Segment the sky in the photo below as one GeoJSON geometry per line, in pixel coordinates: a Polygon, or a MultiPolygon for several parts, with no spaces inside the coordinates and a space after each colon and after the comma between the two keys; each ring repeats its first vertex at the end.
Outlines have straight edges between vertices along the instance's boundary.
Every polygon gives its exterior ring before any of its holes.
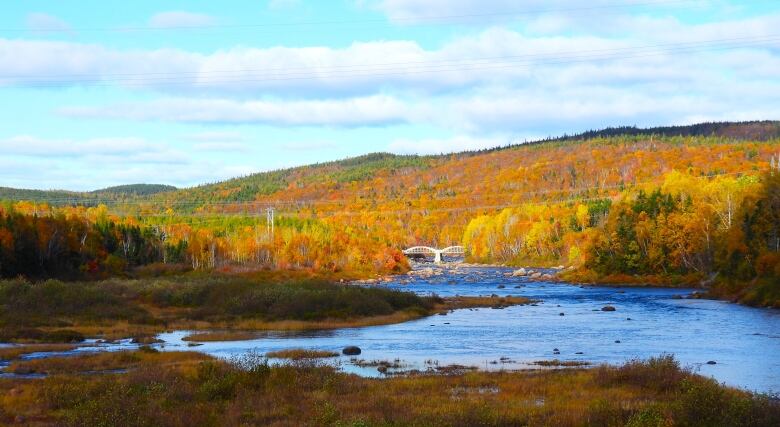
{"type": "Polygon", "coordinates": [[[652,126],[728,120],[780,119],[780,3],[775,0],[589,0],[335,0],[169,1],[135,0],[131,2],[31,0],[0,5],[0,187],[88,190],[129,183],[158,183],[185,187],[263,171],[333,160],[374,152],[434,154],[493,147],[610,126],[652,126]]]}

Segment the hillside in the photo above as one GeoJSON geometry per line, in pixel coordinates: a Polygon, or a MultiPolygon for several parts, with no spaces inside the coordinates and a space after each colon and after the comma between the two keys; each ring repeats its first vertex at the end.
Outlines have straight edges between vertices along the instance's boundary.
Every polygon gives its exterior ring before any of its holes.
{"type": "Polygon", "coordinates": [[[80,193],[62,190],[42,190],[20,189],[5,187],[0,187],[0,200],[19,200],[40,202],[41,201],[48,201],[48,202],[64,200],[78,202],[85,201],[90,198],[84,193],[80,193]]]}
{"type": "Polygon", "coordinates": [[[166,192],[177,191],[176,187],[168,185],[154,184],[133,184],[127,185],[115,186],[97,190],[90,192],[90,194],[105,196],[146,196],[166,192]]]}
{"type": "Polygon", "coordinates": [[[0,200],[44,202],[56,205],[111,203],[126,199],[152,195],[164,192],[174,191],[178,189],[172,186],[155,184],[132,184],[105,188],[88,192],[79,192],[63,190],[40,190],[0,187],[0,200]]]}
{"type": "MultiPolygon", "coordinates": [[[[15,200],[69,202],[77,202],[99,199],[104,202],[133,200],[153,202],[172,201],[186,211],[214,202],[254,202],[295,201],[304,204],[311,201],[333,200],[335,195],[359,182],[368,183],[377,178],[383,181],[393,177],[405,177],[399,181],[406,183],[409,177],[418,177],[424,172],[445,171],[450,165],[454,168],[470,166],[481,161],[470,158],[510,159],[522,163],[517,156],[525,150],[536,150],[544,146],[552,152],[560,152],[559,148],[567,144],[585,144],[589,141],[625,137],[641,140],[643,136],[675,141],[680,144],[704,138],[712,143],[744,141],[763,142],[780,138],[780,121],[755,121],[751,122],[726,122],[650,128],[624,127],[609,128],[490,149],[432,156],[398,155],[387,153],[373,153],[348,159],[253,174],[224,181],[182,189],[167,185],[145,184],[124,185],[87,192],[76,192],[61,190],[29,190],[0,187],[0,200],[15,200]],[[160,193],[165,193],[165,197],[153,197],[160,193]],[[296,199],[290,198],[291,193],[300,197],[296,199]]],[[[455,188],[437,181],[437,195],[469,193],[469,188],[455,188]]],[[[389,195],[397,198],[407,196],[397,188],[388,187],[389,195]]],[[[359,197],[372,197],[376,190],[366,193],[360,191],[359,197]]],[[[502,160],[494,165],[502,168],[511,166],[502,160]]],[[[413,179],[415,187],[423,183],[418,179],[413,179]]],[[[452,184],[453,179],[448,172],[446,180],[452,184]]],[[[494,167],[485,177],[493,175],[494,167]]],[[[480,184],[462,182],[467,186],[480,184]]]]}
{"type": "MultiPolygon", "coordinates": [[[[780,121],[758,121],[754,122],[737,122],[705,123],[686,126],[642,128],[630,127],[610,128],[504,147],[436,156],[395,155],[388,153],[375,153],[344,160],[260,173],[216,183],[181,190],[168,196],[173,199],[208,202],[221,201],[270,201],[277,200],[291,201],[289,194],[305,193],[297,201],[333,199],[333,193],[358,182],[369,182],[376,178],[386,179],[396,176],[404,177],[415,176],[425,171],[432,171],[436,168],[445,169],[447,164],[458,168],[459,162],[468,163],[471,157],[496,156],[516,159],[515,155],[525,150],[543,146],[553,151],[563,143],[584,143],[590,140],[623,137],[652,137],[670,138],[680,143],[685,143],[685,137],[707,138],[714,143],[719,139],[731,141],[765,141],[780,138],[780,121]]],[[[391,187],[391,194],[398,196],[403,195],[391,187]]],[[[449,188],[441,191],[451,194],[456,189],[449,188]]],[[[508,166],[502,162],[501,167],[508,166]]]]}

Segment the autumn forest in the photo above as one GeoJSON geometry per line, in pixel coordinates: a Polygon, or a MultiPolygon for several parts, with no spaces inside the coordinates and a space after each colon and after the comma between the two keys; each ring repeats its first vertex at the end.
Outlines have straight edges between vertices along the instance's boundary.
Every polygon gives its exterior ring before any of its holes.
{"type": "Polygon", "coordinates": [[[486,151],[427,157],[378,154],[336,162],[259,174],[189,189],[138,194],[101,193],[101,197],[79,193],[4,202],[0,211],[0,273],[3,277],[56,278],[94,278],[134,274],[145,269],[216,269],[226,271],[301,269],[365,276],[405,271],[409,265],[400,250],[418,244],[442,247],[463,243],[472,262],[512,265],[565,265],[569,279],[587,282],[640,282],[712,286],[714,292],[758,305],[780,304],[780,172],[780,125],[774,122],[710,125],[710,135],[696,134],[697,127],[622,133],[610,130],[486,151]],[[267,208],[275,208],[273,231],[268,223],[267,208]]]}

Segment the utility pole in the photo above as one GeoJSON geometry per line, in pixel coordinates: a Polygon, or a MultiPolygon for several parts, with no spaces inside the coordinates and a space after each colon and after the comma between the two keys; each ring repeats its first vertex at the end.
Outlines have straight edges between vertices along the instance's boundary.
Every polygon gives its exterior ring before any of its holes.
{"type": "Polygon", "coordinates": [[[271,239],[273,239],[274,231],[274,208],[272,207],[268,207],[266,211],[267,215],[267,232],[271,239]]]}

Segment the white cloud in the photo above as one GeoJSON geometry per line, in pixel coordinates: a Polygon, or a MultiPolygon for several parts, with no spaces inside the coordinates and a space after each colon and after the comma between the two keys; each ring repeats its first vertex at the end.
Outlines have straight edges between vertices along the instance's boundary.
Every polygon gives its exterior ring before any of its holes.
{"type": "Polygon", "coordinates": [[[193,147],[194,150],[204,152],[235,153],[239,153],[248,152],[250,148],[247,144],[243,143],[233,142],[209,142],[207,143],[203,143],[195,144],[193,147]]]}
{"type": "Polygon", "coordinates": [[[144,151],[159,152],[158,147],[138,138],[97,138],[80,141],[68,139],[43,139],[28,135],[19,135],[0,140],[0,151],[8,155],[39,156],[49,157],[96,156],[123,156],[144,151]]]}
{"type": "MultiPolygon", "coordinates": [[[[686,62],[694,58],[716,59],[706,72],[712,74],[739,63],[731,58],[750,53],[763,54],[776,63],[778,56],[769,43],[718,52],[716,57],[708,56],[706,40],[734,39],[727,46],[739,46],[738,37],[776,37],[774,29],[780,26],[780,13],[756,18],[690,26],[671,18],[655,19],[636,17],[622,23],[626,36],[620,39],[596,35],[530,36],[519,31],[497,28],[455,38],[435,49],[428,49],[413,41],[400,40],[357,42],[343,48],[321,47],[236,47],[204,53],[175,49],[143,50],[117,50],[93,44],[0,39],[0,86],[49,86],[98,85],[117,86],[132,90],[153,90],[184,95],[243,98],[257,95],[300,98],[353,96],[400,91],[433,94],[458,90],[467,91],[477,86],[494,85],[517,88],[542,79],[561,78],[589,68],[599,72],[580,74],[578,78],[615,79],[620,83],[636,79],[673,81],[681,76],[683,80],[695,77],[686,62]],[[692,51],[679,43],[698,43],[692,51]],[[646,46],[675,44],[659,49],[646,46]]],[[[743,66],[743,73],[751,72],[743,66]]]]}
{"type": "Polygon", "coordinates": [[[149,26],[153,28],[169,28],[190,27],[194,27],[214,25],[216,21],[214,18],[208,15],[183,11],[168,11],[155,14],[149,20],[149,26]]]}
{"type": "Polygon", "coordinates": [[[339,146],[333,142],[329,141],[296,141],[283,143],[280,147],[287,150],[300,151],[318,151],[335,149],[339,146]]]}
{"type": "Polygon", "coordinates": [[[28,29],[38,32],[45,32],[49,31],[58,32],[68,32],[72,31],[71,26],[63,20],[55,16],[44,13],[31,13],[26,17],[26,22],[28,29]]]}
{"type": "Polygon", "coordinates": [[[90,190],[112,185],[132,183],[159,183],[176,185],[180,187],[226,179],[255,171],[258,167],[245,164],[227,164],[221,160],[207,156],[193,157],[192,150],[182,151],[163,143],[154,143],[142,138],[91,138],[82,140],[70,139],[50,139],[24,135],[0,139],[0,185],[20,188],[90,190]]]}
{"type": "Polygon", "coordinates": [[[88,118],[102,118],[144,120],[155,120],[191,123],[234,123],[269,124],[279,126],[379,126],[408,121],[408,106],[395,98],[382,95],[368,97],[339,100],[314,100],[292,101],[287,100],[267,101],[238,101],[223,99],[167,99],[150,102],[103,107],[73,107],[62,109],[61,114],[71,117],[88,118]]]}
{"type": "Polygon", "coordinates": [[[245,140],[244,136],[241,133],[233,131],[210,131],[206,132],[201,132],[189,134],[184,136],[184,139],[192,141],[203,142],[240,142],[245,140]]]}
{"type": "MultiPolygon", "coordinates": [[[[623,11],[632,9],[632,4],[642,6],[648,2],[616,2],[612,0],[590,0],[586,2],[579,0],[525,0],[521,2],[514,0],[428,0],[424,1],[414,0],[381,0],[370,3],[370,6],[384,13],[393,22],[401,24],[423,22],[470,23],[483,24],[491,22],[513,21],[523,18],[547,17],[560,15],[573,16],[585,15],[590,20],[596,12],[600,17],[606,12],[618,10],[623,11]]],[[[649,5],[657,10],[667,8],[679,7],[678,3],[649,5]]]]}

